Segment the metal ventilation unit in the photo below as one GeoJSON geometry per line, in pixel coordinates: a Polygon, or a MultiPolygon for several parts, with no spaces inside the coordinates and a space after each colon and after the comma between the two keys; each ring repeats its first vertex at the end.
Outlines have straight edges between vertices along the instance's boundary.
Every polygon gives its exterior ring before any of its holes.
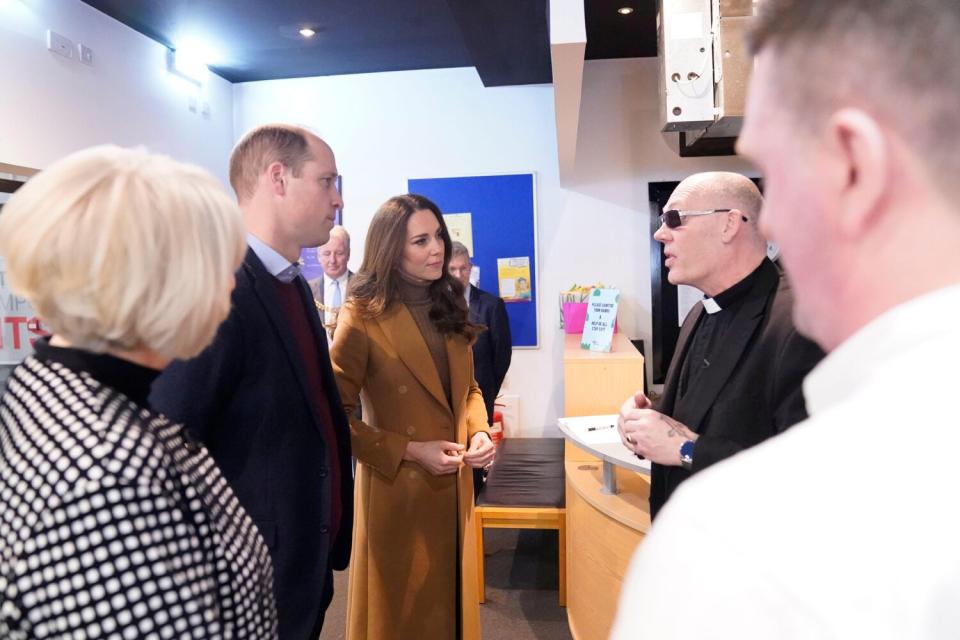
{"type": "Polygon", "coordinates": [[[657,19],[660,72],[659,79],[661,94],[661,119],[663,131],[681,131],[681,156],[691,140],[698,144],[701,138],[716,138],[730,140],[726,145],[732,152],[732,141],[739,133],[742,122],[746,87],[752,65],[745,43],[745,36],[755,13],[758,0],[661,0],[657,19]]]}

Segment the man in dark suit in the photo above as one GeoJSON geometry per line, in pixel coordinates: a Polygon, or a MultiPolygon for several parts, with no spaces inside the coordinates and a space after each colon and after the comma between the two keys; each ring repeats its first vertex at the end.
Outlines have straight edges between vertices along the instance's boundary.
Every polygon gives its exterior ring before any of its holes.
{"type": "Polygon", "coordinates": [[[655,409],[641,391],[622,406],[618,425],[624,445],[652,462],[650,508],[654,518],[678,485],[692,474],[764,440],[807,418],[800,383],[824,354],[817,346],[797,333],[792,321],[793,293],[781,269],[766,257],[766,243],[757,226],[763,198],[750,179],[735,173],[715,172],[693,175],[682,182],[670,197],[654,238],[663,244],[670,283],[691,285],[703,291],[705,299],[697,303],[685,319],[667,375],[663,396],[655,409]]]}
{"type": "Polygon", "coordinates": [[[175,362],[154,382],[152,405],[173,419],[184,422],[207,447],[263,535],[273,560],[281,639],[316,640],[332,595],[332,569],[343,570],[348,564],[351,544],[353,492],[349,429],[333,376],[323,329],[308,287],[296,264],[302,248],[325,243],[342,200],[336,189],[337,170],[332,150],[319,138],[305,129],[282,124],[255,128],[241,139],[230,158],[230,178],[244,216],[249,247],[244,263],[237,272],[231,312],[211,346],[193,360],[175,362]]]}
{"type": "Polygon", "coordinates": [[[462,243],[454,241],[452,245],[451,256],[448,269],[451,275],[462,283],[465,288],[464,294],[468,305],[470,322],[487,326],[487,331],[481,332],[473,346],[475,378],[481,390],[487,411],[489,425],[493,422],[494,403],[509,367],[512,355],[512,343],[508,317],[503,300],[470,284],[472,265],[468,249],[462,243]]]}
{"type": "Polygon", "coordinates": [[[317,257],[324,273],[319,277],[308,281],[314,299],[322,306],[323,322],[328,331],[328,339],[332,339],[338,312],[347,297],[350,281],[355,273],[347,269],[350,256],[350,235],[343,226],[337,225],[331,229],[328,241],[317,248],[317,257]]]}

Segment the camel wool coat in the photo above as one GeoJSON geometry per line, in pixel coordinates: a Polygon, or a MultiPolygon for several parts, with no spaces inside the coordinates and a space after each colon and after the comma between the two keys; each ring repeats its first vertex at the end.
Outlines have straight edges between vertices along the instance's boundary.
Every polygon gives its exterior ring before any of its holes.
{"type": "Polygon", "coordinates": [[[351,418],[351,442],[358,461],[355,488],[355,523],[348,589],[347,640],[451,640],[457,637],[457,610],[459,606],[463,640],[480,640],[472,471],[464,464],[456,474],[434,476],[416,463],[402,460],[408,441],[449,440],[465,445],[476,432],[489,430],[482,395],[474,379],[472,347],[467,339],[458,335],[446,336],[446,350],[449,362],[451,402],[447,400],[440,377],[421,332],[407,307],[397,301],[374,320],[361,319],[349,301],[339,315],[332,355],[334,371],[347,415],[352,416],[362,393],[365,420],[351,418]]]}

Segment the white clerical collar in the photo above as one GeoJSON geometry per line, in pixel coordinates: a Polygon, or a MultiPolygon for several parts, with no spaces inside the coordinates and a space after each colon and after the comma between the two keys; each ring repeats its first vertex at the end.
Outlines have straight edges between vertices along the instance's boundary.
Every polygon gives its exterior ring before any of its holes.
{"type": "Polygon", "coordinates": [[[715,299],[711,297],[703,299],[703,305],[706,312],[711,315],[717,313],[722,310],[722,309],[715,299]]]}

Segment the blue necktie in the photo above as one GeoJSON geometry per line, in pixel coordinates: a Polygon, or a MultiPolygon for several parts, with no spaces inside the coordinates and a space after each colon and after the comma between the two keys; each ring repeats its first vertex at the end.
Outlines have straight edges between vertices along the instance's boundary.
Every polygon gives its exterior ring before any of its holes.
{"type": "Polygon", "coordinates": [[[334,289],[331,303],[332,309],[337,309],[341,306],[342,300],[342,296],[339,281],[334,279],[333,284],[334,289]]]}

